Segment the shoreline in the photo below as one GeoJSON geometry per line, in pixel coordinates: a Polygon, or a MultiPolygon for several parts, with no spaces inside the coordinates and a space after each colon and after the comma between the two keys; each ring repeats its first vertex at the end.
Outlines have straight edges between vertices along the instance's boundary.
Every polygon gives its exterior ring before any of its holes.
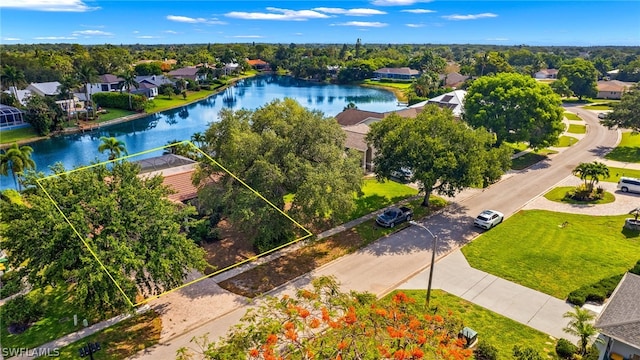
{"type": "MultiPolygon", "coordinates": [[[[234,78],[225,85],[221,86],[208,95],[176,106],[160,110],[149,112],[133,114],[117,118],[100,123],[94,124],[82,124],[57,131],[47,136],[40,136],[16,141],[9,143],[0,144],[0,149],[5,149],[17,142],[20,146],[25,145],[39,141],[54,138],[54,137],[87,132],[102,128],[102,127],[114,125],[142,118],[160,112],[177,108],[194,103],[218,94],[233,85],[238,81],[242,79],[258,76],[265,73],[258,73],[247,76],[242,76],[234,78]]],[[[405,101],[403,92],[399,89],[391,87],[361,83],[357,86],[376,88],[391,91],[399,102],[405,101]]]]}

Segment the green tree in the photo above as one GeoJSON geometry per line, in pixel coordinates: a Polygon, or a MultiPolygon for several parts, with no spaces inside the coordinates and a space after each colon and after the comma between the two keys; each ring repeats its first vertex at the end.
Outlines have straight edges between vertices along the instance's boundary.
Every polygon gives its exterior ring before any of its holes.
{"type": "Polygon", "coordinates": [[[376,156],[374,160],[376,174],[379,179],[388,179],[394,170],[405,167],[413,171],[412,181],[418,181],[424,192],[423,206],[428,206],[431,193],[435,192],[451,196],[467,187],[475,185],[487,186],[498,179],[510,166],[510,150],[505,146],[494,148],[495,138],[483,129],[472,130],[464,123],[456,120],[450,110],[442,109],[435,105],[428,105],[416,118],[410,119],[392,115],[379,122],[371,124],[371,129],[367,136],[367,140],[376,150],[376,156]]]}
{"type": "MultiPolygon", "coordinates": [[[[275,206],[303,224],[317,225],[339,221],[352,211],[354,206],[354,194],[360,191],[362,180],[361,156],[345,155],[344,149],[345,134],[334,118],[326,118],[321,112],[308,110],[293,100],[288,98],[284,100],[276,100],[254,111],[223,109],[219,115],[220,120],[211,124],[205,134],[206,141],[202,149],[209,154],[215,154],[215,159],[227,169],[271,202],[275,206]],[[295,195],[291,204],[285,204],[284,195],[295,195]]],[[[290,220],[279,214],[270,205],[240,184],[234,178],[215,166],[202,166],[202,171],[197,180],[201,182],[213,174],[222,178],[201,191],[198,198],[212,209],[222,208],[223,215],[229,218],[233,224],[247,230],[258,248],[263,251],[289,240],[295,228],[290,220]]]]}
{"type": "MultiPolygon", "coordinates": [[[[98,74],[96,70],[90,65],[85,63],[81,65],[77,70],[76,75],[80,84],[84,87],[86,101],[91,104],[91,100],[90,87],[91,84],[97,83],[98,79],[98,74]]],[[[96,107],[95,104],[92,104],[91,111],[91,117],[95,118],[96,107]]]]}
{"type": "Polygon", "coordinates": [[[474,128],[483,127],[495,134],[499,144],[505,141],[512,142],[527,141],[533,149],[556,144],[559,135],[563,130],[562,122],[563,112],[559,96],[554,93],[548,85],[538,82],[529,76],[513,73],[503,73],[493,76],[487,76],[476,79],[469,88],[464,101],[464,120],[474,128]]]}
{"type": "Polygon", "coordinates": [[[23,71],[13,66],[5,65],[2,69],[0,77],[3,81],[17,88],[18,84],[25,82],[25,75],[23,71]]]}
{"type": "Polygon", "coordinates": [[[125,143],[121,141],[114,137],[108,137],[102,136],[104,137],[100,137],[101,143],[98,147],[98,150],[101,154],[108,150],[109,154],[109,160],[113,160],[117,158],[122,154],[127,154],[125,143]]]}
{"type": "Polygon", "coordinates": [[[613,105],[613,111],[607,114],[606,118],[600,121],[602,124],[610,128],[617,127],[631,129],[636,132],[640,132],[640,83],[634,85],[631,89],[623,94],[620,102],[613,105]]]}
{"type": "Polygon", "coordinates": [[[109,166],[99,165],[79,171],[66,172],[60,164],[54,168],[55,176],[41,180],[47,193],[33,182],[29,192],[23,194],[23,200],[14,202],[0,201],[0,209],[7,224],[0,229],[4,248],[11,253],[10,264],[16,267],[23,266],[30,284],[37,288],[47,285],[62,286],[69,289],[69,296],[80,309],[122,310],[129,307],[128,297],[133,302],[137,295],[148,296],[182,285],[188,273],[194,269],[203,270],[205,266],[204,253],[181,229],[188,226],[195,211],[194,207],[177,205],[166,197],[173,191],[162,184],[162,176],[139,177],[139,165],[126,162],[118,162],[109,166]]]}
{"type": "Polygon", "coordinates": [[[475,54],[475,62],[474,71],[476,75],[481,76],[500,73],[505,72],[512,72],[513,70],[505,58],[504,54],[500,52],[491,51],[480,54],[475,54]]]}
{"type": "Polygon", "coordinates": [[[129,95],[129,110],[132,110],[131,91],[131,87],[135,87],[137,89],[139,85],[139,84],[136,80],[136,74],[133,70],[129,69],[127,69],[118,75],[118,77],[122,78],[122,85],[129,95]]]}
{"type": "Polygon", "coordinates": [[[26,106],[25,120],[31,125],[38,135],[45,136],[49,134],[54,125],[56,114],[55,110],[50,107],[45,97],[33,95],[28,98],[26,106]]]}
{"type": "Polygon", "coordinates": [[[569,319],[568,325],[563,330],[567,333],[579,337],[579,341],[578,345],[581,355],[586,355],[587,347],[591,338],[597,334],[598,332],[593,325],[593,320],[595,319],[595,315],[588,310],[576,306],[573,311],[567,312],[562,316],[569,319]]]}
{"type": "Polygon", "coordinates": [[[429,96],[432,92],[438,88],[440,84],[440,81],[437,73],[429,71],[425,71],[416,79],[411,83],[410,89],[416,96],[424,98],[429,96]]]}
{"type": "Polygon", "coordinates": [[[590,61],[581,58],[577,58],[572,61],[561,66],[558,72],[557,77],[560,79],[566,78],[570,89],[581,101],[583,96],[591,97],[595,97],[597,93],[597,87],[598,71],[590,61]]]}
{"type": "Polygon", "coordinates": [[[33,151],[33,148],[29,146],[20,146],[16,143],[13,143],[8,149],[4,150],[0,153],[0,174],[8,177],[9,171],[13,178],[17,190],[21,187],[18,181],[18,176],[19,178],[26,169],[35,169],[35,162],[32,160],[31,155],[33,151]]]}
{"type": "Polygon", "coordinates": [[[422,55],[413,59],[409,63],[409,67],[423,71],[423,72],[434,73],[437,75],[444,72],[446,67],[446,60],[439,56],[431,49],[426,49],[422,54],[422,55]]]}
{"type": "Polygon", "coordinates": [[[594,185],[598,183],[600,178],[607,178],[609,175],[609,168],[605,164],[595,161],[591,163],[581,163],[571,172],[585,182],[584,183],[587,190],[592,191],[594,186],[594,185]]]}
{"type": "MultiPolygon", "coordinates": [[[[211,342],[205,337],[193,339],[203,351],[197,358],[212,359],[290,359],[299,360],[322,359],[471,359],[473,350],[464,348],[464,342],[456,337],[462,323],[451,313],[446,316],[423,314],[423,306],[418,306],[414,299],[401,292],[395,293],[390,300],[377,300],[373,294],[352,292],[343,293],[334,278],[320,277],[312,280],[311,289],[300,289],[295,295],[278,298],[269,297],[248,311],[237,326],[218,342],[211,342]]],[[[195,354],[185,348],[178,350],[178,360],[192,359],[195,354]]]]}
{"type": "Polygon", "coordinates": [[[565,78],[561,78],[553,82],[549,85],[555,93],[562,97],[569,97],[573,95],[573,91],[570,89],[568,80],[565,78]]]}

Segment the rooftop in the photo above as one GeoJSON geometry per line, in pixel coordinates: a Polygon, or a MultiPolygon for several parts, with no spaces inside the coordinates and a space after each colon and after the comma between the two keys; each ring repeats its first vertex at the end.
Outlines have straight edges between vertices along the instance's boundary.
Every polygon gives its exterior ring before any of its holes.
{"type": "Polygon", "coordinates": [[[631,273],[626,273],[616,288],[597,319],[595,325],[603,334],[640,349],[640,275],[636,275],[631,273]]]}

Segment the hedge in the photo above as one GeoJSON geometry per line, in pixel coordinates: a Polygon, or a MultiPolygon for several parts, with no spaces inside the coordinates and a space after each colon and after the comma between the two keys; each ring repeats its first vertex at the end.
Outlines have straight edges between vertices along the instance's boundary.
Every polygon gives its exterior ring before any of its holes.
{"type": "MultiPolygon", "coordinates": [[[[568,296],[567,300],[571,303],[575,305],[581,306],[585,304],[585,302],[590,301],[601,303],[612,294],[618,284],[624,275],[622,274],[605,278],[595,283],[583,286],[571,292],[568,296]]],[[[640,260],[638,260],[634,267],[629,270],[629,272],[640,275],[640,260]]]]}
{"type": "Polygon", "coordinates": [[[137,111],[142,111],[145,109],[146,97],[142,95],[125,93],[115,92],[101,92],[92,95],[92,99],[96,104],[97,106],[109,108],[115,108],[129,110],[129,96],[131,96],[131,102],[132,110],[137,111]]]}

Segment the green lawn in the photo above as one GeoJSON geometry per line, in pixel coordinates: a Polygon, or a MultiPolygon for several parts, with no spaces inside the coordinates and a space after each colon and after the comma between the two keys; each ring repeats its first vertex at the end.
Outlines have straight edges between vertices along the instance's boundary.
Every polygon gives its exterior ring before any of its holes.
{"type": "Polygon", "coordinates": [[[525,150],[528,149],[528,143],[523,142],[513,143],[505,142],[505,144],[513,149],[513,153],[515,154],[525,150]]]}
{"type": "Polygon", "coordinates": [[[640,235],[636,232],[623,231],[623,227],[625,216],[591,216],[535,210],[518,212],[499,226],[485,233],[462,249],[471,266],[503,278],[546,293],[564,300],[570,292],[584,285],[594,283],[603,278],[623,273],[633,266],[640,257],[640,235]]]}
{"type": "Polygon", "coordinates": [[[616,148],[605,156],[606,159],[625,162],[629,162],[640,163],[640,134],[634,134],[630,132],[623,132],[620,144],[616,148]]]}
{"type": "Polygon", "coordinates": [[[362,187],[363,195],[356,198],[356,208],[349,219],[355,219],[384,207],[418,194],[418,190],[394,181],[379,182],[375,179],[365,179],[362,187]]]}
{"type": "Polygon", "coordinates": [[[547,156],[539,154],[533,152],[529,152],[525,154],[514,159],[512,159],[512,163],[511,168],[515,170],[521,170],[533,165],[534,164],[547,158],[547,156]]]}
{"type": "Polygon", "coordinates": [[[579,121],[582,120],[579,116],[573,113],[569,112],[564,112],[564,117],[565,117],[569,120],[579,121]]]}
{"type": "Polygon", "coordinates": [[[600,180],[602,181],[611,182],[615,182],[617,183],[622,176],[640,178],[640,170],[624,168],[610,167],[609,168],[610,177],[600,180]]]}
{"type": "Polygon", "coordinates": [[[155,106],[151,108],[148,112],[158,112],[173,108],[179,107],[190,103],[199,100],[203,99],[217,92],[214,90],[202,90],[197,92],[187,92],[187,98],[185,99],[180,95],[173,95],[170,100],[167,96],[163,95],[156,97],[153,101],[155,106]]]}
{"type": "MultiPolygon", "coordinates": [[[[469,327],[478,332],[478,339],[494,346],[498,351],[498,359],[503,360],[513,359],[512,350],[515,345],[524,345],[534,348],[542,355],[548,355],[553,359],[555,354],[555,341],[549,336],[539,331],[450,294],[438,289],[432,291],[430,306],[438,308],[438,314],[449,317],[449,310],[453,316],[460,318],[465,326],[469,327]]],[[[411,313],[421,313],[425,303],[426,290],[401,290],[406,294],[417,301],[411,305],[412,309],[411,313]]],[[[385,296],[384,300],[390,300],[397,291],[385,296]]]]}
{"type": "Polygon", "coordinates": [[[364,80],[363,84],[373,85],[386,87],[390,87],[398,89],[405,90],[409,88],[411,86],[412,82],[400,82],[384,81],[367,79],[365,80],[364,80]]]}
{"type": "MultiPolygon", "coordinates": [[[[93,354],[94,359],[99,360],[105,360],[109,359],[117,360],[126,358],[135,354],[139,351],[158,343],[162,327],[162,322],[160,317],[153,310],[126,320],[88,337],[68,345],[60,349],[60,358],[65,359],[74,359],[79,358],[79,349],[84,346],[89,342],[93,343],[98,342],[102,349],[93,354]]],[[[48,357],[41,357],[38,359],[44,359],[48,357]]]]}
{"type": "Polygon", "coordinates": [[[544,194],[545,198],[552,201],[567,203],[572,204],[604,204],[611,203],[615,201],[615,196],[608,192],[604,192],[604,198],[596,201],[590,202],[581,201],[575,200],[569,198],[565,198],[565,195],[571,190],[576,188],[572,186],[567,186],[565,187],[557,187],[544,194]]]}
{"type": "Polygon", "coordinates": [[[569,133],[582,134],[586,133],[586,125],[574,124],[570,124],[569,127],[569,129],[567,130],[569,133]]]}
{"type": "MultiPolygon", "coordinates": [[[[91,316],[77,312],[74,307],[70,304],[67,291],[61,287],[54,289],[48,287],[44,292],[40,290],[33,290],[27,296],[35,299],[44,312],[44,316],[23,333],[18,335],[9,334],[6,326],[0,327],[0,336],[4,347],[23,348],[33,348],[75,331],[82,329],[82,319],[88,316],[91,323],[91,316]],[[78,315],[79,322],[76,327],[73,323],[73,317],[74,313],[78,315]]],[[[2,316],[2,307],[0,307],[0,319],[2,316]]]]}
{"type": "Polygon", "coordinates": [[[112,120],[118,118],[123,117],[134,114],[137,112],[122,109],[110,108],[107,109],[104,109],[108,112],[104,114],[99,114],[99,122],[103,122],[112,120]]]}
{"type": "Polygon", "coordinates": [[[604,104],[595,104],[593,105],[588,105],[583,107],[584,109],[589,110],[612,110],[612,108],[610,105],[604,104]]]}
{"type": "Polygon", "coordinates": [[[15,129],[7,130],[2,130],[0,133],[0,144],[10,144],[22,140],[38,137],[38,136],[34,129],[30,126],[24,127],[15,129]]]}
{"type": "Polygon", "coordinates": [[[573,137],[563,135],[559,137],[559,141],[557,145],[555,146],[560,147],[569,147],[578,142],[578,139],[573,137]]]}

